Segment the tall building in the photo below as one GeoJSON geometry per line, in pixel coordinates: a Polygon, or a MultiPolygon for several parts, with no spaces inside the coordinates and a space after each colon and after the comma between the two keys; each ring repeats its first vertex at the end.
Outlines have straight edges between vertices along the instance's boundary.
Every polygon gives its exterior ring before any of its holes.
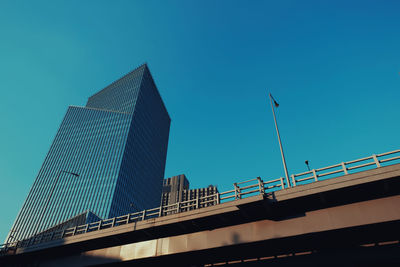
{"type": "Polygon", "coordinates": [[[8,241],[21,240],[56,226],[64,222],[71,222],[70,218],[89,213],[93,215],[86,218],[107,218],[159,206],[159,202],[162,189],[170,125],[170,118],[146,64],[144,64],[90,97],[85,107],[71,106],[69,107],[31,189],[11,229],[8,241]]]}
{"type": "Polygon", "coordinates": [[[184,190],[182,196],[181,201],[184,201],[193,200],[197,198],[201,198],[204,202],[207,202],[204,204],[200,204],[200,207],[204,207],[211,206],[217,204],[216,195],[214,194],[218,193],[218,188],[214,185],[209,185],[209,186],[202,188],[190,189],[184,190]]]}
{"type": "Polygon", "coordinates": [[[189,190],[189,182],[185,175],[181,174],[182,175],[179,175],[164,179],[162,193],[161,206],[163,206],[176,203],[181,201],[183,194],[184,190],[189,190]]]}
{"type": "MultiPolygon", "coordinates": [[[[216,195],[218,191],[217,187],[213,185],[203,188],[191,189],[189,187],[189,182],[185,175],[179,175],[164,179],[163,186],[163,190],[161,200],[161,206],[166,206],[175,204],[179,202],[186,202],[198,199],[200,199],[197,206],[198,208],[210,206],[217,204],[217,200],[216,195]]],[[[166,211],[165,214],[170,214],[174,213],[174,211],[166,211]]],[[[188,210],[194,209],[197,205],[192,205],[188,210]]]]}

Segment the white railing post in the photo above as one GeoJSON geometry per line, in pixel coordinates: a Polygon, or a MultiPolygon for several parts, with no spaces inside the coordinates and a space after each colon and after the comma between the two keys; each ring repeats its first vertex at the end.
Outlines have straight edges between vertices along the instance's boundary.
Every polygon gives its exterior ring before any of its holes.
{"type": "Polygon", "coordinates": [[[341,163],[342,167],[343,170],[345,175],[349,174],[348,173],[347,167],[346,166],[344,162],[341,163]]]}
{"type": "Polygon", "coordinates": [[[235,201],[238,197],[238,188],[237,183],[232,184],[234,185],[235,191],[235,201]]]}
{"type": "Polygon", "coordinates": [[[284,178],[282,177],[280,177],[281,185],[282,189],[285,189],[284,182],[284,178]]]}
{"type": "Polygon", "coordinates": [[[263,194],[264,192],[264,186],[263,182],[260,177],[257,177],[258,182],[259,186],[259,190],[260,194],[263,194]]]}
{"type": "Polygon", "coordinates": [[[163,205],[161,204],[162,205],[158,208],[160,209],[159,212],[159,217],[162,217],[163,209],[163,205]]]}
{"type": "Polygon", "coordinates": [[[235,191],[235,200],[237,199],[241,199],[241,192],[240,187],[236,184],[238,183],[234,183],[235,191]]]}
{"type": "Polygon", "coordinates": [[[177,213],[181,212],[180,211],[180,202],[177,203],[177,207],[176,210],[177,208],[177,213]]]}
{"type": "Polygon", "coordinates": [[[197,193],[196,203],[196,207],[194,208],[199,209],[199,196],[197,193]]]}
{"type": "Polygon", "coordinates": [[[314,168],[312,171],[313,172],[314,180],[317,181],[318,181],[318,178],[316,177],[318,177],[314,168]]]}
{"type": "Polygon", "coordinates": [[[372,156],[374,160],[376,165],[377,165],[378,168],[381,167],[380,162],[375,154],[372,155],[372,156]]]}
{"type": "Polygon", "coordinates": [[[217,205],[220,204],[220,193],[217,193],[216,195],[217,201],[217,205]]]}
{"type": "Polygon", "coordinates": [[[143,222],[145,220],[146,210],[143,210],[142,219],[143,222]]]}
{"type": "Polygon", "coordinates": [[[292,184],[293,187],[296,186],[296,183],[294,174],[291,175],[293,186],[292,184]]]}

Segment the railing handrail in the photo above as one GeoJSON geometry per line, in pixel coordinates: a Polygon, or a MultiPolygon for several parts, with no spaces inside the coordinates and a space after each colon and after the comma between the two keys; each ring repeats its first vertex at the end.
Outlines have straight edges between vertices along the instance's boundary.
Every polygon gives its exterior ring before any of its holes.
{"type": "MultiPolygon", "coordinates": [[[[389,152],[373,155],[366,157],[337,164],[332,165],[317,169],[315,169],[301,173],[292,175],[294,178],[310,174],[316,173],[317,178],[320,177],[326,176],[337,173],[343,172],[347,174],[345,171],[354,170],[373,165],[377,165],[377,167],[380,167],[379,164],[382,163],[400,159],[400,156],[395,157],[386,159],[379,160],[379,158],[385,156],[393,154],[400,153],[400,150],[395,150],[389,152]],[[337,170],[324,173],[319,172],[335,168],[342,168],[337,170]],[[364,161],[372,161],[365,163],[354,166],[353,167],[354,163],[359,163],[364,161]],[[376,157],[377,161],[374,161],[376,157]]],[[[309,177],[302,178],[295,181],[304,181],[315,178],[313,175],[309,177]]]]}
{"type": "MultiPolygon", "coordinates": [[[[0,252],[7,251],[8,248],[15,248],[23,246],[28,246],[47,241],[99,230],[106,228],[115,227],[124,224],[131,223],[138,220],[143,220],[191,210],[212,205],[219,204],[224,200],[233,199],[228,201],[233,201],[248,196],[252,196],[256,193],[267,194],[274,191],[286,189],[285,182],[283,177],[276,179],[264,181],[259,177],[236,183],[234,183],[234,189],[219,193],[219,191],[211,195],[203,196],[197,196],[197,198],[187,200],[158,207],[127,214],[65,229],[51,232],[45,232],[30,238],[24,240],[14,241],[4,244],[0,244],[0,252]],[[257,181],[257,183],[247,185],[240,187],[239,185],[257,181]]],[[[379,154],[374,154],[370,156],[325,167],[291,175],[292,181],[292,187],[296,186],[300,183],[311,180],[317,181],[322,177],[340,173],[349,174],[349,171],[363,168],[374,165],[378,168],[384,163],[400,159],[400,155],[389,158],[379,159],[382,157],[395,154],[400,153],[400,149],[379,154]],[[355,163],[358,163],[369,160],[371,161],[354,166],[355,163]],[[304,177],[306,174],[311,176],[304,177]],[[297,179],[295,177],[303,177],[297,179]]]]}
{"type": "Polygon", "coordinates": [[[379,157],[389,155],[391,154],[400,153],[400,149],[392,151],[379,154],[376,155],[379,157]]]}

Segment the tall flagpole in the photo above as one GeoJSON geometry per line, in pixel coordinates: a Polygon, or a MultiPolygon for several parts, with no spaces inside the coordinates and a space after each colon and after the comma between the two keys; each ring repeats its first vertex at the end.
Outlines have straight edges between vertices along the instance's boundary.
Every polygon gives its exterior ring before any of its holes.
{"type": "Polygon", "coordinates": [[[273,103],[274,101],[275,106],[278,107],[279,105],[273,98],[271,94],[271,92],[269,95],[271,103],[271,106],[273,113],[274,120],[276,128],[278,139],[279,142],[282,159],[283,164],[286,178],[287,186],[291,188],[291,184],[290,184],[288,172],[285,159],[280,136],[279,132],[276,118],[274,110],[273,103]]]}

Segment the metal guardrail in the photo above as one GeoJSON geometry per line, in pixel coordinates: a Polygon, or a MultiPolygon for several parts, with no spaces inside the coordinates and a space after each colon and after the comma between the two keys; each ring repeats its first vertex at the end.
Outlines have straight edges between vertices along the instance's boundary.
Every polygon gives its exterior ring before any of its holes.
{"type": "MultiPolygon", "coordinates": [[[[41,243],[86,233],[114,227],[148,219],[160,217],[219,204],[244,198],[260,194],[267,194],[275,191],[282,190],[289,187],[284,181],[284,177],[264,182],[259,176],[257,178],[241,182],[234,183],[234,189],[227,191],[197,198],[151,209],[145,210],[95,222],[70,228],[63,230],[40,234],[28,239],[0,245],[0,255],[4,255],[9,251],[21,247],[26,247],[41,243]]],[[[318,169],[314,169],[306,172],[291,175],[291,182],[293,187],[349,174],[383,166],[400,163],[400,150],[393,151],[375,155],[351,161],[341,163],[318,169]],[[388,156],[395,155],[391,157],[388,156]]]]}
{"type": "Polygon", "coordinates": [[[334,178],[340,176],[365,170],[373,168],[378,168],[384,165],[392,165],[386,163],[391,162],[400,159],[400,150],[394,150],[394,151],[378,154],[363,158],[346,162],[341,163],[329,166],[318,169],[314,169],[309,171],[298,174],[291,174],[291,180],[292,186],[296,186],[302,184],[312,181],[318,181],[324,179],[334,178]],[[390,158],[387,156],[395,154],[398,155],[390,158]]]}

